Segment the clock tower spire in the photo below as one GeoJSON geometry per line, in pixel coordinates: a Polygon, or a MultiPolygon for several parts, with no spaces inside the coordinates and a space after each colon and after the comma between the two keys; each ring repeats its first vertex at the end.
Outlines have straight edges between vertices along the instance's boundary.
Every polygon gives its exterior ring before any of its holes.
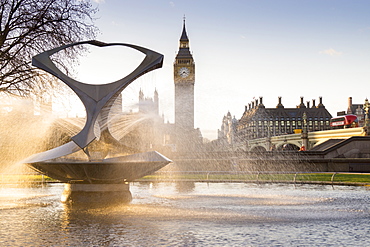
{"type": "Polygon", "coordinates": [[[180,146],[189,146],[184,144],[192,139],[189,135],[193,135],[194,131],[194,95],[195,73],[195,65],[193,57],[189,49],[189,39],[186,30],[185,21],[184,17],[182,33],[179,42],[179,50],[176,56],[174,63],[174,73],[175,95],[175,122],[177,137],[177,145],[180,149],[180,146]]]}
{"type": "Polygon", "coordinates": [[[185,17],[184,15],[183,25],[182,36],[181,34],[180,41],[180,48],[189,48],[189,40],[186,32],[185,23],[185,17]]]}

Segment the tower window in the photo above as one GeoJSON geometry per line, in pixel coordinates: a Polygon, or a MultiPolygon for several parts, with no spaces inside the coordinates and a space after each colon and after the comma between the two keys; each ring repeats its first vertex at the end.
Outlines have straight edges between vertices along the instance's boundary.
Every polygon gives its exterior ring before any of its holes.
{"type": "Polygon", "coordinates": [[[178,60],[178,64],[189,64],[192,62],[189,60],[178,60]]]}

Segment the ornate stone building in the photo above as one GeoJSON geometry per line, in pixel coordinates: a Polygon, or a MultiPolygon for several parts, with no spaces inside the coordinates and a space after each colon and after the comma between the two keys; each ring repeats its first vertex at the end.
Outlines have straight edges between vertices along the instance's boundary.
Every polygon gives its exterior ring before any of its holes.
{"type": "MultiPolygon", "coordinates": [[[[352,114],[357,116],[358,120],[359,127],[362,127],[364,124],[365,116],[365,112],[363,108],[364,105],[362,104],[353,104],[352,97],[349,97],[348,100],[348,106],[346,114],[352,114]]],[[[338,116],[343,115],[345,115],[344,112],[341,112],[337,113],[338,116]]]]}
{"type": "Polygon", "coordinates": [[[185,26],[185,20],[184,18],[183,28],[179,44],[179,50],[174,62],[174,73],[175,95],[175,121],[176,149],[180,152],[194,151],[202,140],[202,137],[199,129],[194,129],[194,95],[195,73],[195,63],[189,48],[189,41],[185,26]]]}
{"type": "Polygon", "coordinates": [[[301,96],[301,103],[294,108],[285,108],[282,102],[282,98],[278,97],[278,105],[274,108],[265,108],[261,96],[260,99],[252,102],[246,107],[242,117],[238,122],[236,131],[239,139],[252,139],[275,136],[287,134],[299,133],[302,130],[304,122],[303,116],[306,114],[307,119],[307,128],[309,132],[314,131],[326,130],[330,129],[330,123],[331,115],[323,105],[321,96],[319,99],[319,103],[317,106],[315,100],[312,101],[312,107],[308,101],[305,105],[301,96]]]}
{"type": "Polygon", "coordinates": [[[195,73],[195,65],[194,60],[190,52],[189,47],[189,40],[186,32],[185,25],[185,19],[184,21],[182,34],[180,40],[179,50],[174,63],[174,72],[175,94],[175,120],[176,128],[182,131],[188,131],[194,129],[194,95],[195,73]]]}
{"type": "Polygon", "coordinates": [[[116,121],[117,125],[117,128],[123,128],[120,132],[122,136],[120,142],[127,145],[126,149],[129,148],[137,152],[142,152],[155,150],[165,154],[174,151],[174,140],[173,136],[174,130],[174,124],[166,123],[164,121],[164,116],[159,114],[159,95],[156,89],[154,92],[153,97],[146,97],[141,89],[139,92],[139,97],[138,112],[132,112],[128,114],[123,114],[119,115],[119,121],[116,121]]]}
{"type": "Polygon", "coordinates": [[[159,115],[159,99],[157,90],[155,89],[153,98],[147,97],[145,97],[143,92],[140,88],[139,95],[139,112],[146,113],[150,113],[155,115],[159,115]]]}
{"type": "Polygon", "coordinates": [[[301,133],[305,122],[308,131],[310,132],[330,129],[330,120],[332,117],[323,104],[321,96],[319,99],[319,103],[317,106],[315,100],[312,100],[312,106],[310,106],[310,102],[305,103],[302,96],[300,100],[300,104],[293,108],[285,108],[282,102],[282,98],[278,97],[278,103],[275,108],[266,108],[263,103],[263,98],[261,97],[253,101],[247,105],[241,119],[237,120],[231,117],[230,113],[224,116],[221,128],[219,131],[218,140],[217,140],[219,147],[230,144],[235,147],[237,147],[239,143],[243,143],[247,140],[277,136],[296,133],[301,133]]]}
{"type": "Polygon", "coordinates": [[[223,118],[222,123],[221,130],[218,130],[218,139],[225,143],[230,144],[232,144],[234,141],[236,137],[236,132],[238,120],[234,117],[232,117],[230,112],[228,112],[223,118]]]}

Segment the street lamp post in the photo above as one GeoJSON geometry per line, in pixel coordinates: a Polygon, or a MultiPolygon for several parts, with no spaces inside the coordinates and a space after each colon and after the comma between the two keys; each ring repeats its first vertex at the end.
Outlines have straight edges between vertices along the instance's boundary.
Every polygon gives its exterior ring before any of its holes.
{"type": "Polygon", "coordinates": [[[365,102],[363,106],[364,111],[365,109],[365,119],[364,124],[363,128],[364,126],[365,135],[369,135],[370,125],[369,113],[370,105],[368,100],[366,97],[365,102]]]}
{"type": "Polygon", "coordinates": [[[308,138],[307,121],[307,116],[306,112],[304,112],[302,117],[303,121],[303,130],[301,136],[302,140],[302,144],[306,151],[307,149],[308,151],[308,138]]]}

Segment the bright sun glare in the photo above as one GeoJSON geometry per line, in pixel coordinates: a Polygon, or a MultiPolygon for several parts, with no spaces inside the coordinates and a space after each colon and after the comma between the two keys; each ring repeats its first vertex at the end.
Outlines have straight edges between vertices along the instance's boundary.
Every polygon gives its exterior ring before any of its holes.
{"type": "Polygon", "coordinates": [[[144,54],[134,49],[128,47],[122,46],[101,47],[89,46],[89,52],[79,59],[80,63],[75,69],[76,73],[75,79],[84,83],[93,84],[106,84],[123,78],[137,68],[144,58],[144,54]]]}

